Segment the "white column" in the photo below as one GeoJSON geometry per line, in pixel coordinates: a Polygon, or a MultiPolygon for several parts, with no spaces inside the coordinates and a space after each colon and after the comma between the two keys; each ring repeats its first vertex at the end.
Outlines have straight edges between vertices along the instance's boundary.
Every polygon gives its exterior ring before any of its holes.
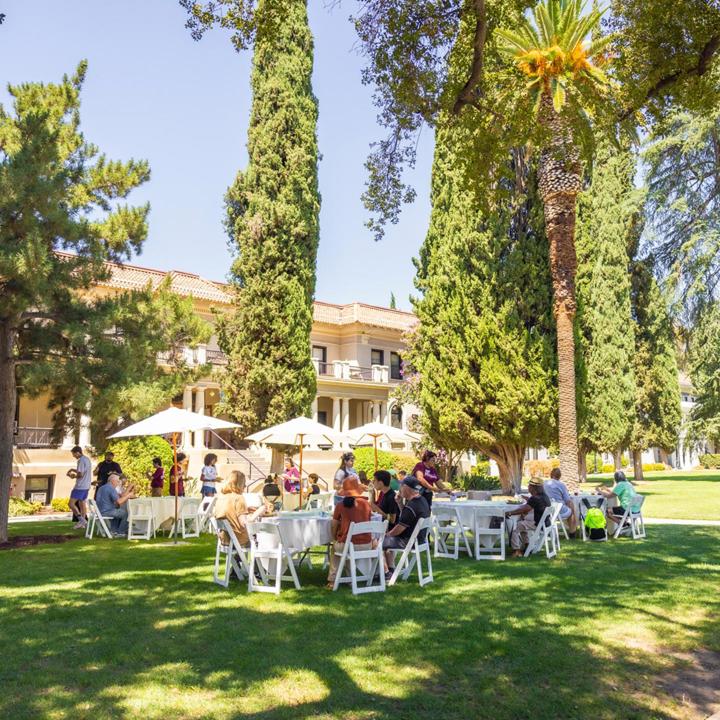
{"type": "MultiPolygon", "coordinates": [[[[183,393],[183,410],[192,411],[193,391],[193,386],[185,386],[183,393]]],[[[183,449],[188,450],[192,447],[192,433],[190,432],[183,433],[182,444],[183,449]]]]}
{"type": "MultiPolygon", "coordinates": [[[[205,387],[199,387],[196,389],[195,402],[195,412],[204,415],[205,413],[205,387]]],[[[195,449],[205,449],[205,443],[204,432],[195,432],[194,445],[195,449]]]]}
{"type": "Polygon", "coordinates": [[[373,402],[373,416],[372,418],[374,422],[380,422],[380,407],[381,403],[379,403],[375,402],[374,404],[373,402]]]}
{"type": "Polygon", "coordinates": [[[84,449],[91,445],[90,418],[86,414],[82,414],[80,418],[79,443],[78,444],[84,449]]]}
{"type": "Polygon", "coordinates": [[[336,397],[332,397],[332,425],[333,429],[337,432],[341,432],[341,410],[340,399],[336,397]]]}
{"type": "Polygon", "coordinates": [[[68,450],[75,446],[75,436],[74,431],[68,430],[64,436],[62,443],[61,448],[68,450]]]}
{"type": "Polygon", "coordinates": [[[318,421],[318,397],[316,396],[312,401],[310,417],[316,422],[318,421]]]}
{"type": "Polygon", "coordinates": [[[350,400],[347,398],[342,398],[342,432],[348,432],[350,428],[350,400]]]}
{"type": "Polygon", "coordinates": [[[386,425],[390,425],[389,402],[385,401],[381,403],[381,422],[386,425]]]}

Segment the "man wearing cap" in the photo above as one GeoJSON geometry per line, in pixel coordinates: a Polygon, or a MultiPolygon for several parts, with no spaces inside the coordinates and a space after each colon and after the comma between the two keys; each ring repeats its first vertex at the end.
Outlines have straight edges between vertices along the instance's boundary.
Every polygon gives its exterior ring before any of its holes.
{"type": "MultiPolygon", "coordinates": [[[[337,492],[341,499],[339,503],[335,505],[331,527],[331,535],[334,541],[330,559],[330,569],[327,584],[328,589],[333,588],[341,556],[343,552],[349,529],[351,523],[369,522],[371,518],[371,508],[368,500],[364,498],[361,486],[357,475],[350,475],[342,481],[342,486],[337,492]]],[[[353,536],[352,541],[356,550],[368,550],[372,548],[372,536],[369,532],[353,536]]]]}
{"type": "Polygon", "coordinates": [[[523,557],[523,548],[527,545],[529,535],[535,530],[540,521],[545,510],[551,503],[544,490],[542,479],[532,478],[527,486],[531,496],[526,503],[515,510],[506,513],[506,516],[522,516],[511,530],[510,537],[510,543],[513,550],[513,557],[523,557]]]}
{"type": "MultiPolygon", "coordinates": [[[[405,501],[396,524],[387,534],[383,542],[383,550],[385,550],[385,570],[386,580],[390,579],[394,570],[395,552],[405,548],[419,520],[430,516],[430,507],[427,501],[421,494],[422,485],[415,477],[407,477],[400,485],[400,496],[405,501]]],[[[418,535],[418,541],[423,543],[425,531],[418,535]]]]}

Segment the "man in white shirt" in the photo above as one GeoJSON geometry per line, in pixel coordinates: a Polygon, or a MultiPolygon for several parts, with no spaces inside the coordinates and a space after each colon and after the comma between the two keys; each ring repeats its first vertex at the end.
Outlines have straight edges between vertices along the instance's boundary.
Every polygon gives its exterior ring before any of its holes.
{"type": "Polygon", "coordinates": [[[81,446],[75,446],[71,451],[72,455],[77,461],[76,469],[72,469],[67,472],[68,476],[75,479],[75,484],[70,494],[69,505],[71,512],[79,517],[79,521],[74,526],[77,530],[85,527],[87,523],[87,509],[86,502],[92,482],[92,465],[90,459],[84,455],[81,446]]]}
{"type": "Polygon", "coordinates": [[[577,520],[575,512],[575,508],[565,483],[561,481],[561,472],[559,468],[554,468],[551,472],[551,479],[544,482],[544,489],[547,496],[553,501],[562,503],[563,506],[560,512],[560,518],[567,523],[569,536],[574,538],[577,530],[577,520]]]}

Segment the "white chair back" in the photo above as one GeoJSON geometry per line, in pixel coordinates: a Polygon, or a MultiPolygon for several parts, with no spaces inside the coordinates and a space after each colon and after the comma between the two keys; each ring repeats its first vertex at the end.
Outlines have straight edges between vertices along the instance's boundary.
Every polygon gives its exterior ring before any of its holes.
{"type": "Polygon", "coordinates": [[[156,532],[152,501],[148,498],[137,498],[128,501],[128,539],[148,539],[152,536],[154,537],[156,532]]]}
{"type": "Polygon", "coordinates": [[[525,558],[539,551],[544,545],[547,558],[550,559],[557,555],[558,549],[556,542],[556,529],[554,524],[561,507],[561,503],[554,503],[555,507],[551,506],[546,508],[538,524],[528,540],[528,544],[525,554],[525,558]]]}
{"type": "Polygon", "coordinates": [[[636,494],[631,500],[621,519],[616,522],[616,529],[613,538],[617,538],[622,534],[630,534],[635,539],[642,539],[646,538],[646,534],[642,510],[645,499],[642,495],[636,494]]]}
{"type": "Polygon", "coordinates": [[[484,559],[493,560],[504,560],[506,555],[505,513],[503,509],[488,507],[474,509],[474,525],[475,559],[480,560],[484,559]],[[494,518],[500,521],[494,523],[494,518]]]}
{"type": "Polygon", "coordinates": [[[201,501],[198,510],[199,533],[212,532],[210,520],[213,515],[214,510],[217,500],[217,496],[205,496],[201,501]]]}
{"type": "Polygon", "coordinates": [[[291,549],[284,546],[279,528],[275,522],[249,522],[247,526],[250,539],[250,551],[248,587],[249,591],[261,592],[280,593],[282,580],[292,581],[297,589],[301,587],[292,558],[291,549]],[[269,580],[270,576],[274,576],[274,584],[270,584],[269,580]],[[258,577],[254,574],[257,569],[258,577]]]}
{"type": "Polygon", "coordinates": [[[249,576],[249,565],[246,551],[239,542],[229,522],[225,520],[216,520],[218,528],[216,551],[213,578],[216,583],[227,588],[230,582],[231,570],[234,570],[238,579],[242,580],[249,576]],[[225,555],[224,574],[220,576],[221,556],[225,555]],[[227,542],[223,536],[223,530],[227,537],[227,542]]]}
{"type": "Polygon", "coordinates": [[[433,519],[429,517],[419,519],[406,546],[402,551],[401,556],[387,585],[393,586],[401,576],[404,581],[408,579],[413,569],[417,566],[418,581],[421,587],[433,581],[432,562],[429,546],[428,532],[433,528],[433,519]],[[427,565],[423,573],[423,561],[427,565]]]}
{"type": "Polygon", "coordinates": [[[370,592],[385,592],[385,581],[382,546],[387,529],[387,521],[368,521],[360,523],[351,522],[340,559],[334,583],[333,590],[337,590],[341,583],[350,583],[354,595],[362,594],[370,592]],[[368,549],[358,549],[352,540],[355,536],[368,534],[372,536],[375,547],[368,549]],[[349,565],[349,575],[342,575],[346,565],[349,565]],[[377,575],[378,583],[372,583],[377,575]],[[360,586],[361,581],[366,585],[360,586]]]}
{"type": "Polygon", "coordinates": [[[200,533],[200,522],[199,517],[201,498],[192,498],[184,497],[181,502],[179,517],[180,529],[183,538],[199,537],[200,533]]]}
{"type": "Polygon", "coordinates": [[[89,516],[86,528],[85,537],[91,540],[97,528],[98,533],[103,535],[110,540],[114,538],[109,526],[107,525],[106,520],[111,520],[112,518],[102,516],[95,500],[91,498],[87,498],[89,516]]]}
{"type": "Polygon", "coordinates": [[[433,519],[432,531],[434,538],[434,556],[458,560],[461,549],[470,556],[471,552],[466,531],[458,507],[453,503],[435,503],[432,509],[433,519]],[[452,539],[452,547],[448,548],[448,542],[452,539]]]}

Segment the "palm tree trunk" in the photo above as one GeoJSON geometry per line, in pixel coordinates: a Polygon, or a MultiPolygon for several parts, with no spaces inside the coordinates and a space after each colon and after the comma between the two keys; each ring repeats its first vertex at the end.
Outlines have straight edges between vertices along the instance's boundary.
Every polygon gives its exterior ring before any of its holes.
{"type": "Polygon", "coordinates": [[[574,319],[576,309],[575,280],[577,265],[575,242],[576,198],[581,188],[581,171],[578,148],[574,141],[571,129],[562,116],[555,112],[551,98],[545,95],[541,106],[539,120],[548,132],[549,140],[540,155],[538,185],[543,202],[546,231],[549,243],[550,265],[554,296],[554,311],[557,327],[558,379],[558,428],[561,472],[563,479],[571,490],[577,490],[579,476],[576,407],[574,319]]]}

